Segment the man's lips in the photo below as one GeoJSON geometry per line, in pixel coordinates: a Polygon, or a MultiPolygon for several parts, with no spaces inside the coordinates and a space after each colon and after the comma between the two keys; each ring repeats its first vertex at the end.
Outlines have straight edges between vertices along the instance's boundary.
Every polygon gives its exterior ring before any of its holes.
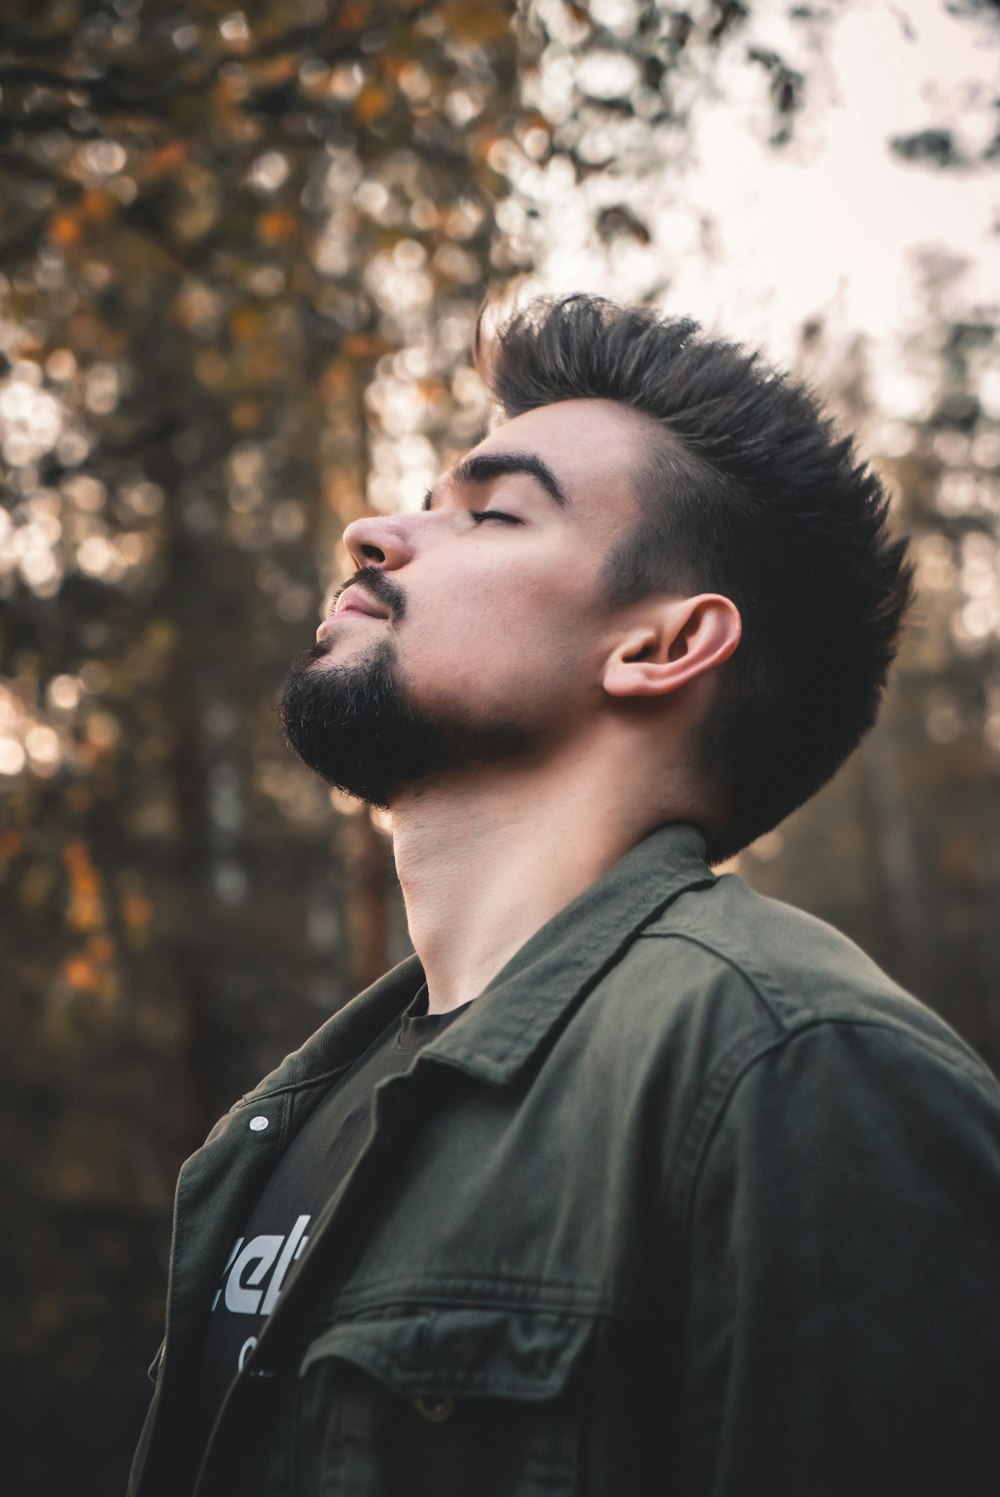
{"type": "Polygon", "coordinates": [[[365,616],[384,621],[389,616],[385,608],[369,596],[360,585],[355,584],[345,588],[338,599],[333,614],[323,621],[317,631],[317,641],[324,639],[335,620],[347,614],[365,616]]]}

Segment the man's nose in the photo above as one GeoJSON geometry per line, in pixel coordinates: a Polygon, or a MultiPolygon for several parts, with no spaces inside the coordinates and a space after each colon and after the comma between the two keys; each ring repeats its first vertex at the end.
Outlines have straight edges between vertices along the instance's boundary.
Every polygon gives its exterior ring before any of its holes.
{"type": "Polygon", "coordinates": [[[354,521],[345,528],[343,541],[356,566],[382,566],[388,570],[399,568],[411,558],[415,549],[409,527],[403,517],[389,517],[375,516],[354,521]]]}

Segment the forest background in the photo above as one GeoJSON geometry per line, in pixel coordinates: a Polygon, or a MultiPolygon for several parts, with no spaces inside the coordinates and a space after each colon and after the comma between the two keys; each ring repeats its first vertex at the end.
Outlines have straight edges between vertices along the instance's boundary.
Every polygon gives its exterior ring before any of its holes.
{"type": "Polygon", "coordinates": [[[750,882],[834,921],[1000,1065],[1000,664],[1000,361],[999,357],[1000,8],[994,0],[701,0],[683,7],[658,0],[244,0],[9,0],[0,27],[0,431],[5,507],[0,513],[0,870],[3,892],[3,1354],[6,1491],[120,1492],[149,1389],[144,1370],[159,1340],[173,1183],[179,1162],[237,1095],[407,947],[385,826],[311,777],[282,748],[272,705],[289,660],[309,642],[339,568],[341,528],[360,514],[414,505],[432,478],[478,439],[487,414],[468,356],[472,320],[487,290],[597,290],[700,318],[709,329],[747,340],[815,384],[889,482],[919,565],[919,603],[879,728],[826,791],[738,859],[750,882]]]}

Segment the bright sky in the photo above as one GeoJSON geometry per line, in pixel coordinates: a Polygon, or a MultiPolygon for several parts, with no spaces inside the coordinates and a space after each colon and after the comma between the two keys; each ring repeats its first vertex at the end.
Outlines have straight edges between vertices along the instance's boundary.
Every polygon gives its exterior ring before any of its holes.
{"type": "MultiPolygon", "coordinates": [[[[832,356],[860,331],[869,338],[878,399],[886,416],[919,415],[929,393],[927,375],[907,338],[928,322],[920,265],[928,251],[955,264],[955,275],[941,293],[945,312],[961,315],[976,305],[1000,310],[1000,170],[997,165],[947,171],[903,162],[887,145],[891,137],[942,125],[953,129],[958,147],[972,154],[986,146],[1000,125],[995,100],[1000,89],[1000,24],[950,15],[941,0],[845,0],[817,33],[823,49],[809,44],[809,29],[787,19],[785,0],[754,0],[751,21],[708,73],[719,86],[695,105],[692,161],[679,176],[675,165],[633,187],[602,174],[590,191],[595,202],[630,201],[655,231],[653,247],[619,243],[609,251],[590,242],[587,226],[592,203],[549,199],[540,281],[550,290],[603,289],[624,300],[647,291],[666,271],[671,287],[661,301],[667,311],[694,315],[707,326],[762,347],[779,363],[793,362],[800,325],[819,314],[826,319],[832,356]],[[764,70],[746,63],[748,45],[772,48],[807,75],[807,101],[790,146],[777,150],[766,144],[771,123],[764,70]]],[[[985,379],[983,395],[1000,418],[999,370],[985,379]]]]}

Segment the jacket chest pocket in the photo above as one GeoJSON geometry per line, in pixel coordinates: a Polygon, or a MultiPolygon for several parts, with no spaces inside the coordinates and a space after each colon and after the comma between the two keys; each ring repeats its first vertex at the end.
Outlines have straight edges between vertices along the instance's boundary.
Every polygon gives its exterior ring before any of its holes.
{"type": "Polygon", "coordinates": [[[587,1320],[541,1313],[512,1313],[466,1309],[437,1309],[412,1315],[340,1322],[321,1333],[309,1346],[301,1364],[297,1461],[300,1493],[325,1497],[541,1497],[575,1493],[582,1414],[576,1373],[591,1327],[587,1320]]]}

